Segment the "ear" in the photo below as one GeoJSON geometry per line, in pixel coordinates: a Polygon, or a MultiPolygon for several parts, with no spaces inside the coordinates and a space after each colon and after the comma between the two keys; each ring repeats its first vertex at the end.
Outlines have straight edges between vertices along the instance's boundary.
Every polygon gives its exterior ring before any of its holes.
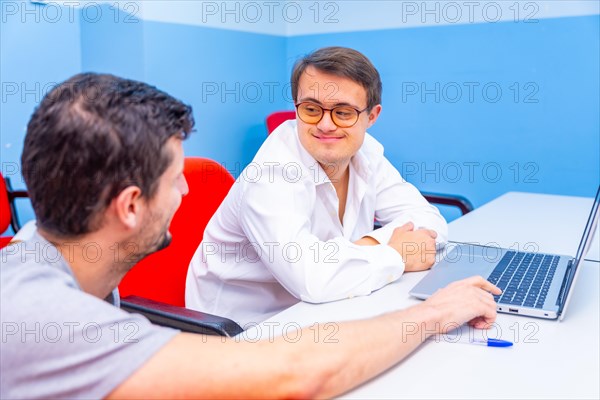
{"type": "Polygon", "coordinates": [[[368,119],[368,127],[366,128],[370,128],[376,121],[381,113],[382,107],[379,103],[378,105],[374,106],[372,110],[369,112],[368,119]]]}
{"type": "Polygon", "coordinates": [[[119,193],[117,197],[113,199],[113,205],[117,220],[128,228],[133,229],[140,223],[142,210],[143,200],[141,195],[142,193],[140,188],[136,186],[128,186],[119,193]]]}

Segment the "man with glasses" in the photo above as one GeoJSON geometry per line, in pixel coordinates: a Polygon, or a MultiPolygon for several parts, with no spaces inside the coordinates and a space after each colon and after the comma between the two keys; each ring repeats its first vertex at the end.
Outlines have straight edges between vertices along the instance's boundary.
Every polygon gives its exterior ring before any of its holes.
{"type": "Polygon", "coordinates": [[[188,307],[228,317],[245,326],[260,322],[301,300],[315,303],[332,301],[370,293],[400,278],[403,272],[425,270],[433,265],[436,248],[447,240],[447,224],[437,209],[429,204],[415,187],[403,180],[399,173],[384,156],[382,145],[366,132],[376,121],[381,112],[381,82],[378,71],[364,55],[349,48],[332,47],[321,49],[299,60],[293,70],[291,80],[293,98],[296,103],[297,120],[285,122],[273,132],[241,175],[206,228],[203,241],[190,264],[186,288],[186,303],[188,307]],[[383,227],[374,231],[374,220],[383,227]]]}

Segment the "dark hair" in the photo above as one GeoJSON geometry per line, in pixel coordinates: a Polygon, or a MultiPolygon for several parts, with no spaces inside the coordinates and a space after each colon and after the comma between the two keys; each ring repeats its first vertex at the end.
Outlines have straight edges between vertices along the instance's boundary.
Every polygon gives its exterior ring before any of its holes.
{"type": "Polygon", "coordinates": [[[187,138],[194,126],[191,107],[148,84],[104,74],[84,73],[73,77],[54,88],[44,97],[29,121],[21,160],[24,177],[39,227],[60,236],[75,236],[95,231],[100,227],[100,214],[126,186],[135,185],[140,188],[143,196],[149,199],[154,196],[160,177],[172,162],[173,155],[163,146],[172,137],[187,138]]]}
{"type": "Polygon", "coordinates": [[[364,87],[367,92],[367,108],[369,111],[375,106],[381,103],[382,85],[379,73],[367,57],[355,50],[343,47],[325,47],[307,55],[296,62],[293,68],[291,79],[292,97],[294,101],[297,101],[299,79],[308,66],[312,66],[321,71],[331,74],[348,78],[364,87]]]}

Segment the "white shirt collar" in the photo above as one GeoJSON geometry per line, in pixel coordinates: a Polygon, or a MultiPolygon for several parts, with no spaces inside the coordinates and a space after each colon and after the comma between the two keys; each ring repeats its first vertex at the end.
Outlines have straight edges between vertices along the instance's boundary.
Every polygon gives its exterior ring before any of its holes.
{"type": "MultiPolygon", "coordinates": [[[[281,128],[282,132],[277,133],[283,136],[282,140],[291,140],[286,136],[292,136],[293,150],[299,157],[302,162],[302,167],[305,168],[304,173],[311,174],[311,169],[318,168],[320,169],[319,173],[323,175],[324,178],[315,183],[321,185],[327,183],[331,183],[330,179],[320,165],[304,147],[300,142],[297,127],[297,121],[290,120],[283,123],[277,130],[281,128]]],[[[367,132],[365,135],[365,141],[358,151],[352,158],[350,163],[356,176],[365,184],[371,179],[372,173],[371,164],[364,148],[369,135],[367,132]]]]}

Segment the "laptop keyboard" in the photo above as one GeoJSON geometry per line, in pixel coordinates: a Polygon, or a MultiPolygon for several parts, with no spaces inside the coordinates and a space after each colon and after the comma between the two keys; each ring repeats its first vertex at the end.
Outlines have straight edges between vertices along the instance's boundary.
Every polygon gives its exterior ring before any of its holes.
{"type": "Polygon", "coordinates": [[[496,302],[512,305],[518,305],[535,308],[542,308],[559,261],[559,256],[529,253],[512,251],[508,251],[503,257],[490,275],[487,280],[499,287],[504,292],[498,296],[493,296],[496,302]]]}

